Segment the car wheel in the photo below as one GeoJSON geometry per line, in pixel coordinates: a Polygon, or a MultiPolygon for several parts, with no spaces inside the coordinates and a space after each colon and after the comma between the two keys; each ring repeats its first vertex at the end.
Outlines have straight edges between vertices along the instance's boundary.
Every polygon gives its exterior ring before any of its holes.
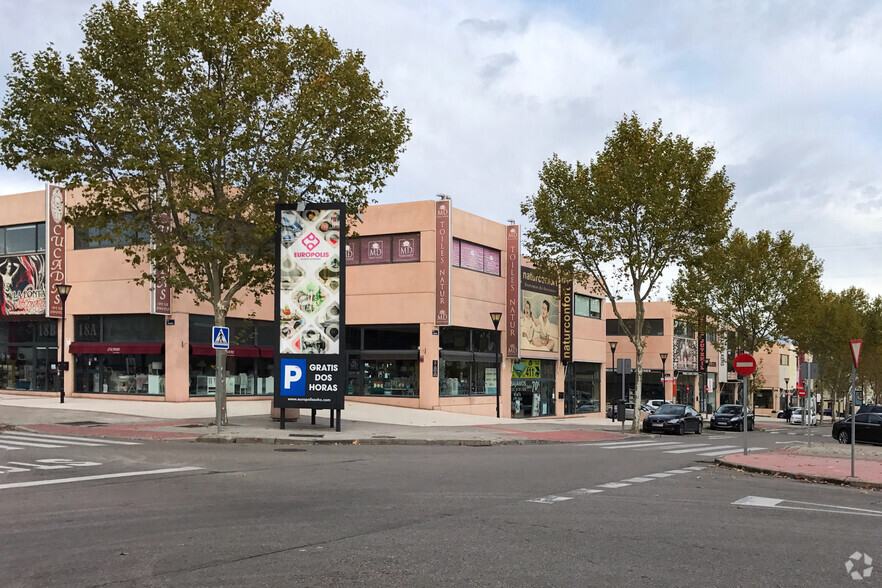
{"type": "Polygon", "coordinates": [[[736,431],[740,432],[743,431],[743,423],[739,423],[736,428],[736,431]]]}
{"type": "Polygon", "coordinates": [[[702,422],[699,422],[698,425],[696,432],[696,434],[701,435],[703,426],[702,422]]]}
{"type": "Polygon", "coordinates": [[[679,435],[684,435],[686,431],[685,423],[680,423],[679,427],[677,432],[678,432],[679,435]]]}
{"type": "Polygon", "coordinates": [[[841,430],[837,438],[838,442],[841,444],[848,444],[850,443],[849,434],[846,430],[841,430]]]}

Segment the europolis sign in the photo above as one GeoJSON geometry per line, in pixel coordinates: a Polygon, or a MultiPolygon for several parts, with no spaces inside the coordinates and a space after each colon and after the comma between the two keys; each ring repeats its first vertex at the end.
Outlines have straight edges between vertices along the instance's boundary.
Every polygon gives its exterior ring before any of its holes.
{"type": "Polygon", "coordinates": [[[331,409],[336,411],[339,431],[339,411],[344,408],[345,376],[343,362],[345,327],[345,291],[344,256],[340,254],[345,250],[345,208],[341,203],[319,204],[277,204],[276,211],[277,234],[276,241],[275,289],[275,350],[277,358],[274,397],[274,408],[331,409]]]}

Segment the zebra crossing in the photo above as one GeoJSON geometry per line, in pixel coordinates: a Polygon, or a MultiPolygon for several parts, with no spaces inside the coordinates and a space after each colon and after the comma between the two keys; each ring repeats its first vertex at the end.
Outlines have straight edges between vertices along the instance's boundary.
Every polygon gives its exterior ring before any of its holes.
{"type": "MultiPolygon", "coordinates": [[[[692,443],[677,441],[643,440],[626,440],[620,441],[579,444],[583,446],[589,446],[607,450],[654,451],[673,455],[692,454],[700,456],[716,457],[744,450],[742,445],[716,445],[709,443],[692,443]]],[[[748,451],[754,452],[767,451],[766,447],[748,447],[748,451]]]]}
{"type": "Polygon", "coordinates": [[[141,445],[137,442],[112,440],[102,438],[86,437],[88,438],[15,431],[1,431],[0,436],[0,450],[13,451],[29,448],[54,448],[77,447],[98,447],[112,445],[141,445]]]}
{"type": "MultiPolygon", "coordinates": [[[[797,426],[796,431],[792,428],[766,429],[765,432],[771,434],[776,435],[780,434],[793,435],[801,435],[805,434],[805,426],[797,426]]],[[[818,428],[817,426],[813,426],[813,434],[817,432],[818,428]]]]}

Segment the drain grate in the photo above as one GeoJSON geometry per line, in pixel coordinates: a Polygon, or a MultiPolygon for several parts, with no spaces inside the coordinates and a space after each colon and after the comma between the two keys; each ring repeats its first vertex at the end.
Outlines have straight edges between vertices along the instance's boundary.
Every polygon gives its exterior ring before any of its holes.
{"type": "Polygon", "coordinates": [[[307,449],[288,447],[285,447],[281,448],[275,448],[274,451],[279,452],[305,452],[306,450],[307,449]]]}
{"type": "Polygon", "coordinates": [[[290,436],[288,437],[293,437],[314,438],[323,438],[325,434],[318,434],[296,433],[292,433],[288,435],[290,436]]]}
{"type": "Polygon", "coordinates": [[[58,424],[72,426],[81,426],[85,427],[102,426],[108,424],[104,422],[92,421],[75,421],[73,422],[58,423],[58,424]]]}
{"type": "Polygon", "coordinates": [[[187,424],[185,425],[178,425],[178,428],[201,428],[206,427],[211,425],[195,424],[187,424]]]}

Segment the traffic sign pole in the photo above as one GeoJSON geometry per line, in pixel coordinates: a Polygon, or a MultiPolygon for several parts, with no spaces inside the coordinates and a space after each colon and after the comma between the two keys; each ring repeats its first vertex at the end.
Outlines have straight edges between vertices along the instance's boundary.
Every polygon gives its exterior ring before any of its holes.
{"type": "Polygon", "coordinates": [[[742,375],[742,427],[743,449],[743,454],[748,455],[747,431],[748,427],[747,412],[747,403],[746,398],[747,398],[749,382],[748,383],[749,375],[742,375]]]}
{"type": "Polygon", "coordinates": [[[855,409],[857,400],[856,395],[856,371],[859,365],[860,355],[862,344],[862,340],[851,340],[850,344],[853,360],[853,364],[851,374],[852,403],[851,416],[851,477],[855,478],[855,444],[856,414],[855,409]]]}
{"type": "Polygon", "coordinates": [[[748,454],[747,436],[748,422],[747,401],[748,387],[749,385],[748,378],[756,369],[756,361],[750,354],[742,353],[735,357],[733,361],[733,365],[735,372],[742,376],[743,383],[742,388],[742,427],[744,450],[744,455],[748,454]]]}
{"type": "Polygon", "coordinates": [[[220,387],[222,384],[221,353],[221,349],[216,349],[216,380],[215,393],[216,415],[216,421],[217,433],[221,434],[221,411],[222,413],[220,387]]]}

